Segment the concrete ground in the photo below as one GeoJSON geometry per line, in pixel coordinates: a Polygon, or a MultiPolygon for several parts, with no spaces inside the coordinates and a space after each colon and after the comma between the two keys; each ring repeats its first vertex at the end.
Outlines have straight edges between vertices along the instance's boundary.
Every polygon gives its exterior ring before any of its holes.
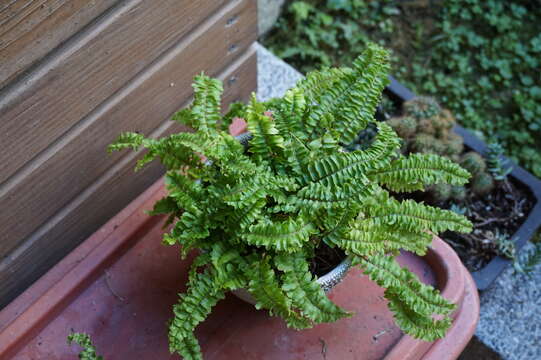
{"type": "MultiPolygon", "coordinates": [[[[530,276],[513,274],[513,269],[509,268],[500,276],[492,287],[481,294],[481,318],[476,332],[476,336],[461,356],[460,360],[491,360],[495,359],[514,360],[541,360],[541,263],[530,276]]],[[[302,77],[300,73],[262,47],[258,45],[258,98],[263,101],[273,97],[282,96],[285,91],[294,85],[302,77]]],[[[524,248],[532,247],[529,245],[524,248]]]]}

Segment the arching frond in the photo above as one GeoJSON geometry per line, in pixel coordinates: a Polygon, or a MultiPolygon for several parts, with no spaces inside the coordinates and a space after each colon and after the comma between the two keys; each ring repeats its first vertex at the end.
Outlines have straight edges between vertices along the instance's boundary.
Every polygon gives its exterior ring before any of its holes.
{"type": "Polygon", "coordinates": [[[305,221],[302,217],[290,218],[284,221],[272,221],[264,220],[249,227],[249,231],[241,235],[244,240],[249,244],[253,245],[262,246],[278,251],[291,252],[299,251],[302,247],[303,243],[308,241],[311,234],[316,232],[314,225],[310,222],[305,221]]]}
{"type": "Polygon", "coordinates": [[[349,316],[349,314],[334,304],[327,296],[319,284],[314,281],[314,276],[309,272],[309,267],[302,253],[292,254],[282,254],[276,257],[275,261],[278,269],[284,273],[281,277],[283,283],[282,289],[291,302],[293,306],[299,309],[302,315],[317,323],[330,322],[349,316]]]}
{"type": "Polygon", "coordinates": [[[448,183],[454,185],[463,185],[467,183],[470,176],[468,172],[457,164],[447,158],[431,154],[414,153],[406,157],[402,156],[392,161],[388,166],[375,170],[370,171],[368,175],[372,180],[384,185],[392,191],[408,191],[423,190],[427,185],[441,183],[448,183]]]}
{"type": "Polygon", "coordinates": [[[437,290],[430,286],[422,284],[415,275],[408,270],[400,267],[392,257],[381,255],[369,257],[356,257],[355,262],[360,264],[364,272],[377,284],[386,289],[385,296],[389,301],[389,306],[402,330],[408,334],[427,341],[431,341],[444,336],[451,322],[449,315],[457,307],[450,303],[441,296],[437,290]],[[436,320],[431,317],[435,314],[440,315],[444,319],[436,320]]]}

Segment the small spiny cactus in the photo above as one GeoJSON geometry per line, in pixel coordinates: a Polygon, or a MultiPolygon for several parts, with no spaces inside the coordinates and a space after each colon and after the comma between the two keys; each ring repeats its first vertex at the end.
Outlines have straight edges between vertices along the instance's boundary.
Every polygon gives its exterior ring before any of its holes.
{"type": "Polygon", "coordinates": [[[420,96],[415,98],[404,103],[403,107],[405,114],[413,116],[418,119],[429,118],[437,115],[441,112],[441,108],[437,101],[433,97],[428,97],[420,96]]]}
{"type": "Polygon", "coordinates": [[[434,185],[430,187],[429,192],[434,201],[439,202],[444,202],[450,199],[452,194],[452,189],[451,185],[443,183],[439,183],[434,185]]]}
{"type": "Polygon", "coordinates": [[[455,201],[462,202],[466,200],[467,195],[467,191],[465,187],[463,186],[452,186],[451,189],[451,196],[455,201]]]}
{"type": "Polygon", "coordinates": [[[428,152],[432,151],[436,146],[436,141],[437,141],[435,137],[431,135],[423,133],[420,133],[415,136],[410,145],[410,150],[414,152],[428,152]]]}
{"type": "Polygon", "coordinates": [[[470,188],[473,193],[478,196],[482,196],[487,194],[494,189],[494,181],[492,176],[486,172],[482,171],[474,175],[473,179],[471,181],[470,188]]]}
{"type": "Polygon", "coordinates": [[[463,140],[462,137],[457,134],[451,132],[443,142],[445,147],[445,155],[449,155],[449,156],[461,154],[464,148],[463,140]]]}
{"type": "Polygon", "coordinates": [[[476,152],[470,151],[461,156],[460,165],[474,175],[484,172],[486,169],[486,163],[482,156],[476,152]]]}
{"type": "Polygon", "coordinates": [[[417,127],[417,121],[413,117],[409,116],[403,116],[401,117],[396,117],[389,119],[388,123],[402,139],[408,139],[415,135],[417,127]]]}
{"type": "Polygon", "coordinates": [[[418,121],[418,131],[423,133],[432,135],[436,135],[436,129],[434,126],[432,118],[423,118],[418,121]]]}

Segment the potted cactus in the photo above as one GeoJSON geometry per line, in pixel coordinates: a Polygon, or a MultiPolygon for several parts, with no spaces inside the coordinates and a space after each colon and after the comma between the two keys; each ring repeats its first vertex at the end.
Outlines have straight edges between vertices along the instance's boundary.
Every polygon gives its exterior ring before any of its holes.
{"type": "Polygon", "coordinates": [[[399,201],[390,192],[408,192],[421,190],[435,183],[447,183],[460,187],[468,181],[469,173],[450,160],[433,154],[402,155],[399,151],[401,143],[397,135],[387,123],[375,123],[374,114],[387,80],[388,53],[373,43],[349,68],[327,69],[311,73],[282,97],[263,104],[253,97],[248,105],[236,105],[225,117],[220,115],[221,83],[202,74],[194,79],[194,104],[174,115],[173,119],[194,128],[195,132],[174,134],[160,139],[149,139],[137,133],[123,133],[109,150],[145,147],[148,151],[139,163],[138,168],[157,157],[167,167],[166,184],[169,194],[156,203],[152,214],[167,214],[173,229],[162,238],[165,244],[180,244],[183,257],[193,250],[200,251],[192,264],[187,289],[174,307],[169,329],[170,351],[189,359],[201,359],[201,351],[193,331],[226,292],[242,289],[250,295],[256,306],[282,318],[291,328],[304,329],[322,322],[331,322],[351,315],[330,301],[317,279],[333,269],[321,267],[317,259],[325,258],[336,265],[359,266],[372,280],[386,289],[385,295],[397,323],[403,331],[417,338],[432,340],[443,337],[451,323],[450,315],[454,307],[433,288],[419,282],[413,274],[399,266],[394,259],[401,249],[424,255],[434,233],[450,230],[468,232],[472,225],[461,215],[410,200],[399,201]],[[375,126],[375,139],[367,149],[348,152],[343,150],[343,145],[351,142],[366,126],[375,126]],[[224,131],[235,116],[247,121],[249,133],[238,140],[224,131]]]}

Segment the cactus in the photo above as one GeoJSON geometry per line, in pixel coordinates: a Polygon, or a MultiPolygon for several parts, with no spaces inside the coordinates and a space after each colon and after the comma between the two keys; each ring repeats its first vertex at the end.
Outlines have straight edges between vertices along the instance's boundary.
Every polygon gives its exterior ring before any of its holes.
{"type": "Polygon", "coordinates": [[[434,98],[422,96],[420,96],[408,101],[403,104],[403,109],[405,114],[412,116],[418,119],[430,118],[439,114],[441,110],[441,108],[437,101],[434,98]]]}
{"type": "Polygon", "coordinates": [[[486,168],[486,163],[482,156],[476,152],[470,151],[461,156],[460,165],[474,175],[484,172],[486,168]]]}
{"type": "Polygon", "coordinates": [[[452,189],[451,185],[442,183],[441,183],[433,185],[429,188],[429,192],[433,200],[437,202],[444,202],[450,199],[452,193],[452,189]]]}
{"type": "Polygon", "coordinates": [[[492,176],[486,172],[483,171],[476,174],[471,181],[470,188],[473,193],[478,196],[483,196],[490,192],[494,189],[494,181],[492,176]]]}
{"type": "Polygon", "coordinates": [[[456,121],[451,112],[447,109],[443,109],[438,116],[434,117],[433,120],[434,127],[435,127],[437,131],[444,132],[448,131],[452,129],[456,122],[456,121]]]}
{"type": "Polygon", "coordinates": [[[410,145],[411,151],[418,152],[426,152],[433,149],[437,140],[436,140],[434,136],[428,134],[420,133],[414,137],[414,138],[410,145]]]}
{"type": "Polygon", "coordinates": [[[404,103],[403,108],[405,116],[392,118],[387,122],[405,142],[405,146],[401,149],[403,153],[411,152],[432,153],[448,157],[455,161],[459,161],[459,156],[463,150],[463,139],[452,131],[455,120],[450,110],[442,109],[434,99],[429,97],[419,97],[404,103]]]}
{"type": "Polygon", "coordinates": [[[417,127],[417,121],[413,118],[409,116],[404,116],[400,117],[396,117],[389,119],[388,123],[399,136],[404,139],[408,139],[415,134],[417,127]]]}
{"type": "Polygon", "coordinates": [[[463,139],[462,137],[454,133],[450,133],[447,137],[443,142],[445,147],[444,154],[449,156],[461,154],[464,148],[463,139]]]}
{"type": "Polygon", "coordinates": [[[423,133],[432,135],[436,135],[436,129],[433,124],[432,118],[423,118],[418,121],[418,125],[417,130],[419,133],[423,133]]]}
{"type": "Polygon", "coordinates": [[[456,201],[458,202],[462,202],[466,200],[467,195],[467,191],[465,187],[463,186],[452,186],[451,189],[451,198],[456,201]]]}

